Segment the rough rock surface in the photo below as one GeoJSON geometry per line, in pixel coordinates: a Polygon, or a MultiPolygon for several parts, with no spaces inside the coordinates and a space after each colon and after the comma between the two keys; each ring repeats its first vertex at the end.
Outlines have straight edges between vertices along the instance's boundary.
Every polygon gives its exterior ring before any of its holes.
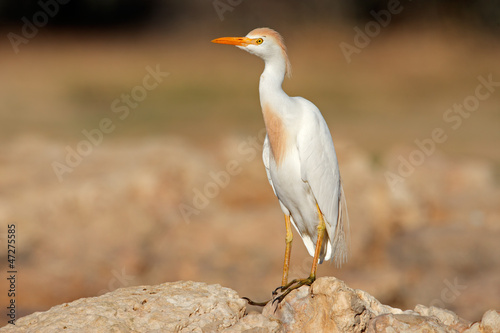
{"type": "Polygon", "coordinates": [[[414,310],[402,310],[381,304],[377,299],[363,291],[350,288],[342,281],[332,277],[324,277],[317,280],[311,287],[305,286],[292,292],[279,305],[270,303],[264,307],[262,314],[254,313],[246,314],[246,302],[240,298],[235,291],[220,286],[188,281],[161,284],[157,286],[146,286],[122,288],[98,297],[80,299],[73,302],[56,306],[45,312],[37,312],[17,320],[16,325],[9,325],[0,329],[0,332],[199,332],[251,333],[282,332],[393,332],[432,332],[495,333],[500,332],[500,314],[494,310],[487,311],[480,322],[471,323],[444,309],[417,305],[414,310]]]}
{"type": "Polygon", "coordinates": [[[433,307],[428,308],[419,304],[414,310],[403,311],[383,304],[366,292],[349,288],[344,282],[333,277],[319,278],[311,287],[303,287],[293,292],[278,306],[268,304],[263,311],[263,315],[278,320],[287,332],[465,332],[470,324],[450,311],[433,307]]]}
{"type": "Polygon", "coordinates": [[[188,281],[184,282],[167,283],[156,286],[145,286],[122,288],[98,297],[84,298],[69,303],[56,306],[45,312],[37,313],[18,319],[15,326],[10,325],[1,329],[0,332],[57,332],[61,331],[68,332],[216,332],[235,325],[245,312],[245,301],[239,298],[235,291],[220,286],[188,281]]]}

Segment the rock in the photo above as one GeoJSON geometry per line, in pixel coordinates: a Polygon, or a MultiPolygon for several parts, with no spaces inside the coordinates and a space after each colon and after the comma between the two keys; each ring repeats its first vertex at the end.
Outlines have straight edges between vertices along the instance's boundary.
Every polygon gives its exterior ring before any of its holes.
{"type": "Polygon", "coordinates": [[[236,333],[240,332],[253,333],[279,333],[284,332],[282,324],[279,321],[271,319],[261,314],[256,313],[252,313],[245,316],[235,325],[223,331],[225,333],[236,333]]]}
{"type": "Polygon", "coordinates": [[[403,311],[382,304],[372,296],[363,291],[351,289],[344,282],[333,277],[319,278],[311,287],[305,286],[291,292],[277,307],[270,303],[264,308],[263,315],[279,320],[287,332],[361,332],[366,330],[372,318],[380,315],[390,313],[399,314],[403,311]]]}
{"type": "Polygon", "coordinates": [[[422,316],[435,317],[442,323],[460,332],[468,328],[470,324],[469,322],[459,317],[451,311],[432,306],[430,307],[426,307],[422,305],[418,305],[415,307],[415,311],[422,316]]]}
{"type": "Polygon", "coordinates": [[[166,283],[156,286],[145,286],[122,288],[98,297],[80,299],[73,302],[56,306],[45,312],[37,312],[17,320],[15,326],[10,325],[1,329],[0,332],[57,332],[63,330],[67,332],[181,332],[216,332],[235,325],[245,312],[245,301],[239,298],[235,291],[220,286],[188,281],[184,282],[166,283]]]}
{"type": "Polygon", "coordinates": [[[442,333],[456,333],[456,330],[441,323],[437,318],[408,314],[383,314],[372,319],[366,332],[368,333],[383,332],[420,332],[425,333],[429,332],[442,333]]]}
{"type": "Polygon", "coordinates": [[[481,322],[475,323],[472,325],[470,329],[464,331],[464,333],[496,333],[500,332],[500,313],[494,310],[488,310],[483,316],[481,322]]]}
{"type": "Polygon", "coordinates": [[[0,329],[0,332],[89,332],[178,332],[271,333],[294,332],[359,332],[376,333],[383,332],[500,333],[500,315],[497,311],[491,310],[485,313],[481,321],[472,325],[452,312],[444,309],[417,305],[414,310],[405,311],[382,304],[368,293],[348,287],[344,282],[333,277],[325,277],[317,279],[311,287],[305,286],[293,291],[279,304],[268,303],[264,308],[262,314],[254,313],[246,314],[246,302],[240,298],[235,291],[220,286],[188,281],[184,282],[165,283],[157,286],[146,286],[122,288],[98,297],[86,298],[56,306],[45,312],[37,312],[17,320],[16,325],[8,325],[0,329]]]}
{"type": "MultiPolygon", "coordinates": [[[[292,292],[278,306],[271,304],[266,305],[263,311],[263,315],[281,322],[286,332],[368,332],[372,333],[381,332],[465,332],[471,324],[450,311],[434,307],[428,308],[419,304],[414,310],[405,311],[382,304],[372,296],[363,291],[350,288],[342,281],[332,277],[319,278],[311,287],[304,286],[292,292]]],[[[474,332],[487,332],[492,327],[496,327],[496,331],[491,332],[500,332],[500,318],[495,310],[485,313],[481,324],[474,324],[482,329],[474,332]]]]}

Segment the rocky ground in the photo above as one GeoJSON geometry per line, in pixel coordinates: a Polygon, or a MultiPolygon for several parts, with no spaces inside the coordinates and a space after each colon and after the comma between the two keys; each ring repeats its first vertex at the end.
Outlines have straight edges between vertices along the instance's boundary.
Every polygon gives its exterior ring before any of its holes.
{"type": "Polygon", "coordinates": [[[99,297],[85,298],[56,306],[45,312],[36,312],[17,321],[16,325],[8,325],[0,330],[2,332],[105,332],[262,332],[318,332],[396,332],[491,333],[500,332],[500,313],[494,310],[487,311],[479,322],[473,323],[463,319],[450,311],[435,307],[416,306],[414,310],[403,310],[384,305],[368,293],[348,287],[343,281],[331,277],[318,279],[311,287],[305,286],[292,292],[280,303],[268,303],[261,314],[246,312],[246,301],[242,300],[235,291],[216,285],[186,281],[182,281],[153,286],[143,286],[122,288],[99,297]]]}

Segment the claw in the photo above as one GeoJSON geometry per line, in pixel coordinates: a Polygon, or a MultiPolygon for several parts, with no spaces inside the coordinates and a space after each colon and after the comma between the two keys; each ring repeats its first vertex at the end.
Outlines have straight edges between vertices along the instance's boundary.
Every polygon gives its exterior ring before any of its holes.
{"type": "Polygon", "coordinates": [[[276,288],[273,292],[273,296],[276,296],[278,290],[282,291],[283,293],[277,297],[276,297],[272,300],[272,304],[275,304],[277,301],[277,304],[281,303],[286,296],[292,291],[299,288],[304,285],[312,285],[316,278],[314,275],[312,275],[305,279],[295,279],[289,283],[287,285],[276,288]]]}
{"type": "Polygon", "coordinates": [[[284,292],[286,290],[295,283],[296,283],[300,280],[295,279],[288,283],[288,284],[277,287],[272,293],[273,296],[276,296],[278,293],[278,289],[280,292],[284,292]]]}
{"type": "Polygon", "coordinates": [[[284,286],[280,286],[278,287],[272,292],[272,296],[276,296],[278,294],[278,290],[283,291],[287,288],[284,286]]]}
{"type": "Polygon", "coordinates": [[[258,306],[262,306],[262,307],[266,305],[269,301],[261,302],[255,302],[250,299],[247,297],[242,297],[242,299],[245,299],[248,303],[250,305],[258,306]]]}

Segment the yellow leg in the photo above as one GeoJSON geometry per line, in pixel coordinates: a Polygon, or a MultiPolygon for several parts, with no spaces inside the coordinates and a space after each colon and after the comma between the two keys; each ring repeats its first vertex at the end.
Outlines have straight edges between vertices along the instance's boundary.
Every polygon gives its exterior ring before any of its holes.
{"type": "MultiPolygon", "coordinates": [[[[316,204],[317,208],[319,221],[317,228],[317,238],[314,257],[310,275],[307,279],[295,279],[288,284],[288,275],[290,263],[291,247],[293,236],[291,228],[291,224],[290,217],[285,215],[286,231],[286,239],[285,237],[286,245],[282,281],[282,286],[277,288],[273,293],[274,296],[277,295],[277,291],[281,290],[282,294],[273,299],[273,303],[277,301],[279,303],[293,290],[297,289],[304,285],[310,285],[315,281],[318,262],[323,240],[325,234],[326,226],[320,209],[316,204]]],[[[264,306],[269,302],[254,302],[246,297],[242,297],[246,299],[250,305],[264,306]]]]}
{"type": "Polygon", "coordinates": [[[319,205],[315,205],[317,206],[318,216],[320,221],[317,227],[318,232],[317,235],[317,239],[314,258],[313,259],[312,269],[311,270],[310,277],[313,277],[315,280],[317,268],[320,252],[321,251],[322,243],[325,233],[326,226],[324,221],[322,212],[321,211],[318,206],[319,205]]]}
{"type": "Polygon", "coordinates": [[[299,288],[304,285],[311,285],[315,281],[316,277],[316,273],[323,240],[325,234],[326,226],[323,217],[322,212],[316,204],[317,208],[319,221],[317,228],[317,239],[311,272],[308,278],[304,279],[296,279],[287,284],[284,284],[280,287],[275,290],[275,294],[278,289],[283,292],[280,296],[276,297],[273,301],[273,303],[277,301],[278,303],[282,301],[291,291],[299,288]]]}
{"type": "Polygon", "coordinates": [[[291,250],[293,235],[291,227],[290,217],[286,215],[285,214],[286,233],[285,244],[286,242],[285,254],[283,270],[282,283],[281,285],[284,286],[288,283],[288,276],[290,264],[291,250]]]}
{"type": "MultiPolygon", "coordinates": [[[[283,286],[287,285],[288,281],[288,276],[290,264],[291,251],[291,247],[293,239],[293,235],[291,225],[290,217],[286,214],[285,216],[286,236],[285,241],[286,245],[285,252],[284,264],[283,268],[282,285],[283,286]]],[[[261,306],[265,306],[269,301],[261,302],[257,302],[253,301],[247,297],[243,297],[250,305],[261,306]]],[[[277,289],[282,288],[281,286],[277,289]]]]}

